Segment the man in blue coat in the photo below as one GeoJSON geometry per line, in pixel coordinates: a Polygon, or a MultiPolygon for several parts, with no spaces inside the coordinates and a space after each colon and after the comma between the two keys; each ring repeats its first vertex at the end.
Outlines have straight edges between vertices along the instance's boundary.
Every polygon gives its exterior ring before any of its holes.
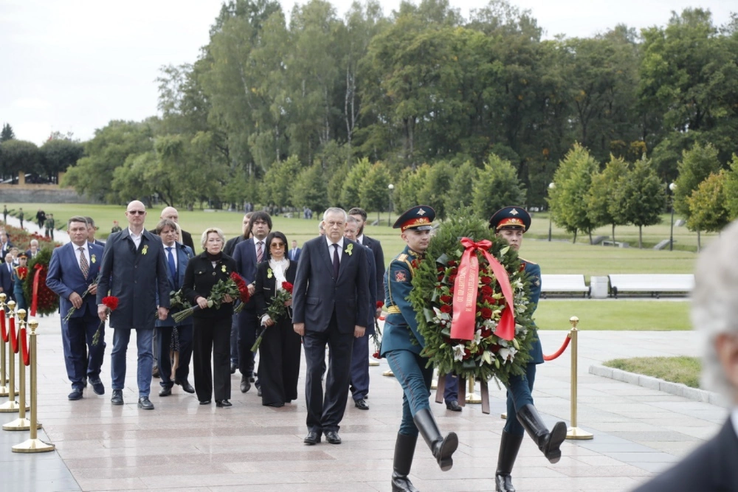
{"type": "Polygon", "coordinates": [[[93,337],[100,323],[97,313],[96,295],[97,289],[96,281],[103,254],[103,247],[87,242],[87,221],[81,215],[69,218],[67,231],[71,242],[53,250],[46,280],[47,286],[59,296],[63,347],[67,374],[72,386],[72,391],[68,396],[69,400],[81,400],[88,379],[96,394],[103,395],[105,391],[100,374],[105,349],[104,330],[100,334],[100,341],[95,345],[91,344],[93,337]],[[68,321],[63,320],[73,307],[74,311],[68,321]]]}
{"type": "MultiPolygon", "coordinates": [[[[170,313],[166,320],[155,320],[158,356],[161,391],[158,396],[163,397],[171,395],[173,384],[180,385],[186,393],[195,393],[194,387],[188,382],[189,368],[193,350],[193,320],[190,316],[177,325],[170,313]],[[178,363],[173,376],[170,354],[171,350],[178,353],[178,363]]],[[[176,223],[169,219],[163,219],[157,224],[156,233],[161,239],[163,244],[167,261],[167,281],[170,292],[176,292],[180,289],[184,281],[185,273],[188,262],[194,255],[190,247],[177,242],[178,232],[176,223]]]]}
{"type": "Polygon", "coordinates": [[[330,444],[340,444],[339,426],[345,411],[349,388],[351,355],[354,338],[363,336],[366,328],[370,298],[366,254],[366,249],[343,237],[348,215],[341,208],[328,208],[323,215],[323,223],[326,235],[305,242],[298,265],[293,291],[293,324],[295,332],[302,336],[307,366],[306,384],[307,420],[308,433],[304,440],[304,444],[313,445],[320,443],[322,433],[330,444]],[[323,375],[325,371],[325,348],[327,344],[330,350],[329,370],[325,380],[325,398],[323,392],[323,375]]]}
{"type": "Polygon", "coordinates": [[[126,370],[126,354],[132,328],[137,331],[138,365],[137,369],[138,397],[138,407],[145,410],[153,410],[154,406],[149,399],[153,363],[152,342],[155,314],[161,321],[167,318],[170,304],[166,262],[163,245],[160,239],[144,229],[146,210],[142,202],[135,200],[128,204],[126,212],[128,227],[120,232],[111,235],[106,243],[97,287],[98,318],[105,321],[109,311],[102,301],[108,295],[118,298],[118,307],[110,313],[110,325],[114,330],[113,349],[111,353],[111,369],[113,393],[111,400],[112,405],[122,405],[126,370]],[[157,295],[160,303],[157,308],[157,295]]]}
{"type": "MultiPolygon", "coordinates": [[[[527,365],[525,375],[511,376],[507,389],[507,419],[501,438],[496,475],[496,492],[515,492],[510,475],[525,432],[529,434],[545,457],[552,463],[557,463],[561,457],[560,446],[566,436],[567,428],[564,422],[557,422],[550,432],[539,416],[531,394],[533,389],[537,365],[544,362],[540,340],[536,338],[530,350],[531,360],[527,365]]],[[[489,221],[489,227],[500,237],[504,238],[515,251],[519,251],[523,241],[523,236],[530,226],[532,217],[522,207],[510,206],[501,209],[494,213],[489,221]]],[[[537,306],[541,291],[541,270],[538,264],[525,260],[521,256],[521,261],[530,283],[530,303],[537,306]]]]}

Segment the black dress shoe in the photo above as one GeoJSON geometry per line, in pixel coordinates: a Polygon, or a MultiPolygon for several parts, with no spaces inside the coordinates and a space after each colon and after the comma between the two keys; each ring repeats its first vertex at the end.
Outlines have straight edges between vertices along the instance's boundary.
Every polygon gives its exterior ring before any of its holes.
{"type": "Polygon", "coordinates": [[[105,391],[105,390],[104,386],[102,382],[98,377],[97,379],[89,378],[89,381],[92,386],[94,393],[98,395],[104,395],[105,391]]]}
{"type": "Polygon", "coordinates": [[[258,386],[257,389],[257,394],[260,398],[262,395],[262,390],[260,386],[258,386]]]}
{"type": "Polygon", "coordinates": [[[73,401],[82,399],[83,397],[83,390],[79,388],[73,388],[72,392],[68,395],[68,399],[73,401]]]}
{"type": "Polygon", "coordinates": [[[202,400],[198,403],[201,405],[209,405],[211,402],[211,400],[202,400]]]}
{"type": "Polygon", "coordinates": [[[446,402],[446,408],[449,410],[456,412],[461,412],[462,408],[459,404],[457,400],[454,400],[446,402]]]}
{"type": "Polygon", "coordinates": [[[184,381],[175,381],[175,384],[180,385],[185,392],[191,394],[193,394],[195,391],[194,387],[186,380],[182,380],[184,381]]]}
{"type": "Polygon", "coordinates": [[[160,378],[160,376],[159,369],[157,365],[154,365],[152,369],[152,377],[156,378],[160,378]]]}
{"type": "Polygon", "coordinates": [[[166,387],[168,388],[162,388],[160,392],[159,391],[159,396],[162,397],[170,396],[172,393],[172,388],[170,387],[166,387]]]}
{"type": "Polygon", "coordinates": [[[231,361],[230,368],[230,373],[233,374],[235,373],[238,366],[236,363],[232,362],[231,361]]]}
{"type": "Polygon", "coordinates": [[[309,445],[313,445],[317,444],[321,442],[321,435],[319,432],[310,430],[304,440],[304,444],[309,445]]]}
{"type": "Polygon", "coordinates": [[[216,400],[216,407],[221,407],[219,408],[227,407],[231,407],[232,405],[232,403],[227,399],[223,399],[225,400],[216,400]]]}
{"type": "Polygon", "coordinates": [[[355,407],[361,410],[369,410],[369,406],[363,398],[361,399],[355,400],[355,407]]]}
{"type": "Polygon", "coordinates": [[[249,391],[251,387],[251,384],[248,377],[243,375],[241,380],[240,387],[240,392],[245,393],[249,391]]]}
{"type": "Polygon", "coordinates": [[[124,403],[123,397],[122,394],[122,390],[116,390],[114,389],[112,394],[111,403],[114,405],[123,405],[124,403]]]}
{"type": "Polygon", "coordinates": [[[337,431],[327,431],[325,432],[326,440],[327,442],[331,444],[341,444],[341,439],[337,431]]]}
{"type": "Polygon", "coordinates": [[[140,397],[138,400],[138,407],[145,410],[153,410],[154,406],[152,402],[150,401],[148,397],[140,397]]]}

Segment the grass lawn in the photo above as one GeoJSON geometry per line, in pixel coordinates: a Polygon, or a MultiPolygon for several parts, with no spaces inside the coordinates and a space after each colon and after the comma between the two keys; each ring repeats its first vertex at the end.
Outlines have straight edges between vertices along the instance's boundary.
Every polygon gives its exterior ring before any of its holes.
{"type": "Polygon", "coordinates": [[[701,369],[701,364],[699,358],[693,357],[679,356],[681,357],[648,357],[625,359],[615,359],[610,361],[606,361],[604,365],[610,367],[634,373],[641,374],[661,379],[672,382],[684,384],[690,387],[699,388],[699,380],[701,369]]]}
{"type": "Polygon", "coordinates": [[[570,317],[577,316],[580,320],[578,330],[609,330],[616,331],[631,330],[654,331],[683,331],[692,329],[689,314],[690,301],[654,300],[578,300],[574,301],[541,299],[535,314],[536,325],[542,330],[563,330],[572,328],[569,322],[570,317]]]}

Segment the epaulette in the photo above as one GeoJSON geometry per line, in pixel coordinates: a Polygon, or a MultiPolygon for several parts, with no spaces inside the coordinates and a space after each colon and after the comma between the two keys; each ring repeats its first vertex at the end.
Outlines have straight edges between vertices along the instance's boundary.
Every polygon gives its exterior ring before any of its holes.
{"type": "Polygon", "coordinates": [[[537,263],[527,260],[521,257],[519,257],[520,261],[526,264],[529,264],[536,265],[537,263]]]}
{"type": "Polygon", "coordinates": [[[395,260],[396,260],[403,263],[407,265],[411,272],[414,270],[409,255],[405,253],[402,253],[396,257],[395,260]]]}

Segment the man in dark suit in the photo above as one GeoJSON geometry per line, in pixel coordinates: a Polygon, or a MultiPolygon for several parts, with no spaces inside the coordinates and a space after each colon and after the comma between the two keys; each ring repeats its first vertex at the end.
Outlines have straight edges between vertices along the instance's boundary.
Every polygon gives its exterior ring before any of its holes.
{"type": "MultiPolygon", "coordinates": [[[[173,207],[165,207],[162,211],[160,215],[160,219],[168,219],[178,224],[179,215],[177,210],[173,207]]],[[[195,247],[193,242],[192,235],[188,232],[182,229],[181,232],[181,243],[189,247],[195,253],[195,247]]]]}
{"type": "Polygon", "coordinates": [[[359,224],[359,229],[357,232],[357,242],[369,248],[374,256],[374,261],[376,276],[376,292],[372,292],[377,303],[375,317],[379,317],[381,315],[384,298],[384,287],[383,278],[385,270],[385,263],[383,250],[380,241],[364,235],[364,230],[367,218],[367,212],[360,208],[355,207],[349,210],[348,215],[357,220],[359,224]]]}
{"type": "Polygon", "coordinates": [[[704,250],[698,260],[695,270],[695,285],[692,295],[691,319],[695,329],[702,331],[705,341],[702,362],[702,380],[709,388],[723,393],[730,407],[728,418],[718,434],[695,450],[675,466],[637,488],[634,492],[725,492],[738,490],[738,469],[735,465],[738,454],[738,325],[735,299],[738,294],[738,262],[735,258],[735,245],[738,240],[738,222],[734,221],[720,233],[720,237],[704,250]]]}
{"type": "Polygon", "coordinates": [[[26,252],[26,254],[30,262],[31,259],[36,257],[39,251],[39,245],[38,240],[34,239],[32,239],[29,244],[29,248],[26,252]]]}
{"type": "Polygon", "coordinates": [[[307,366],[306,384],[307,420],[308,433],[304,440],[305,444],[312,445],[319,443],[323,432],[330,444],[340,444],[339,425],[345,411],[349,387],[351,358],[354,337],[361,337],[365,333],[370,297],[368,286],[368,272],[365,248],[343,237],[347,220],[347,213],[341,208],[328,208],[323,215],[323,223],[326,235],[315,238],[304,244],[297,270],[293,293],[293,323],[295,332],[302,336],[307,366]],[[326,343],[330,350],[329,369],[325,382],[325,399],[323,393],[322,379],[325,371],[325,351],[326,343]]]}
{"type": "Polygon", "coordinates": [[[6,256],[10,251],[13,246],[9,239],[8,235],[4,230],[0,232],[0,261],[4,261],[6,256]]]}
{"type": "Polygon", "coordinates": [[[103,395],[105,391],[100,374],[105,349],[104,330],[100,332],[100,340],[95,346],[91,342],[100,322],[97,314],[96,295],[96,280],[103,255],[103,247],[88,242],[87,230],[88,226],[85,217],[75,216],[69,219],[67,229],[71,242],[53,251],[46,280],[47,286],[59,296],[63,347],[67,374],[72,386],[72,391],[68,396],[69,400],[81,400],[88,378],[96,394],[103,395]],[[68,321],[63,320],[73,306],[75,310],[68,321]]]}
{"type": "MultiPolygon", "coordinates": [[[[236,263],[238,271],[248,285],[249,293],[253,295],[255,288],[256,265],[266,259],[267,249],[265,240],[272,227],[272,220],[269,214],[263,211],[252,212],[249,222],[249,227],[252,238],[241,241],[235,248],[233,257],[236,263]]],[[[241,393],[245,393],[251,388],[251,384],[254,380],[253,372],[254,368],[254,354],[251,350],[256,338],[256,332],[259,327],[260,323],[256,313],[256,305],[252,298],[244,307],[239,315],[238,349],[239,369],[242,375],[240,386],[241,393]]]]}
{"type": "Polygon", "coordinates": [[[126,368],[126,353],[132,328],[137,331],[138,366],[137,377],[139,394],[138,403],[139,408],[153,410],[154,406],[149,399],[153,360],[152,345],[155,313],[161,321],[167,318],[170,304],[166,261],[162,241],[144,229],[146,212],[143,203],[137,200],[129,203],[126,212],[129,226],[122,231],[111,235],[106,244],[98,281],[97,298],[99,319],[105,320],[109,312],[101,300],[109,294],[118,298],[118,308],[110,313],[110,325],[114,330],[113,349],[111,353],[111,369],[113,393],[111,400],[112,405],[122,405],[126,368]],[[157,308],[157,294],[160,300],[157,308]]]}
{"type": "MultiPolygon", "coordinates": [[[[242,219],[242,234],[232,238],[227,241],[223,251],[225,255],[233,257],[235,248],[240,243],[249,239],[251,235],[249,225],[252,212],[247,212],[242,219]]],[[[234,374],[239,365],[238,348],[238,323],[239,315],[234,313],[232,321],[230,339],[230,373],[234,374]]]]}
{"type": "Polygon", "coordinates": [[[12,254],[8,252],[4,257],[5,261],[0,266],[0,292],[5,293],[7,297],[6,301],[14,300],[12,274],[13,270],[12,259],[12,254]]]}
{"type": "MultiPolygon", "coordinates": [[[[158,350],[157,356],[159,365],[161,391],[158,396],[163,397],[171,395],[173,384],[180,385],[186,393],[195,393],[194,387],[188,382],[189,367],[193,351],[193,320],[191,316],[179,323],[175,322],[170,313],[166,320],[156,320],[156,346],[158,350]],[[178,354],[178,364],[173,375],[170,353],[174,349],[178,354]],[[172,345],[174,330],[176,330],[177,349],[172,345]]],[[[187,264],[194,254],[189,247],[176,242],[178,235],[178,224],[168,219],[162,219],[156,227],[157,234],[161,239],[164,246],[167,263],[167,278],[169,291],[177,291],[183,286],[187,264]]]]}
{"type": "Polygon", "coordinates": [[[96,239],[95,236],[98,229],[95,224],[93,217],[86,216],[85,218],[87,222],[87,239],[90,244],[95,244],[100,246],[104,248],[105,246],[105,242],[96,239]]]}
{"type": "Polygon", "coordinates": [[[296,240],[292,240],[292,245],[288,253],[290,261],[296,263],[300,260],[299,259],[302,249],[298,247],[298,244],[296,240]]]}
{"type": "MultiPolygon", "coordinates": [[[[366,329],[364,335],[355,339],[353,344],[350,375],[350,389],[355,407],[361,410],[368,410],[369,406],[365,400],[368,395],[370,379],[369,374],[369,337],[375,333],[374,322],[376,303],[374,298],[370,296],[368,311],[369,315],[366,321],[366,329]]],[[[367,248],[366,252],[368,273],[368,289],[371,294],[376,286],[374,257],[372,252],[367,248]]],[[[344,234],[345,238],[355,241],[362,223],[353,216],[349,215],[344,234]]]]}

